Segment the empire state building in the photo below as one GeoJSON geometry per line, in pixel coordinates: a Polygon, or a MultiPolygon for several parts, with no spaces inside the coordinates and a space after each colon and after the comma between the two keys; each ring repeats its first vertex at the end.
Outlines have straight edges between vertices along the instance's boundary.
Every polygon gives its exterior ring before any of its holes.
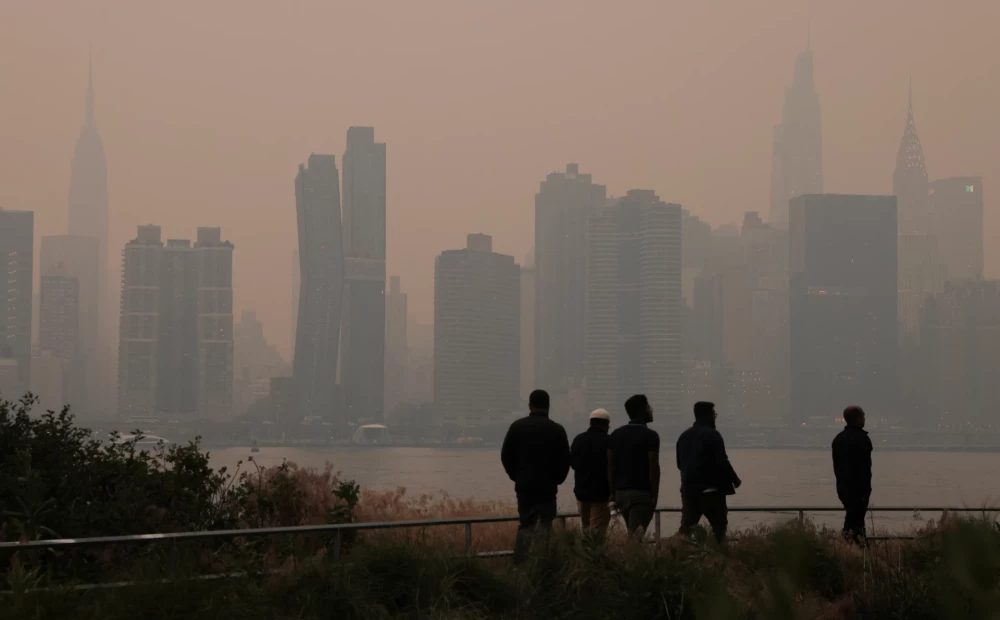
{"type": "Polygon", "coordinates": [[[93,82],[91,68],[86,95],[86,108],[84,125],[76,143],[75,152],[72,165],[68,207],[68,231],[70,235],[78,235],[98,238],[102,272],[106,271],[109,224],[106,159],[102,140],[96,124],[93,82]]]}

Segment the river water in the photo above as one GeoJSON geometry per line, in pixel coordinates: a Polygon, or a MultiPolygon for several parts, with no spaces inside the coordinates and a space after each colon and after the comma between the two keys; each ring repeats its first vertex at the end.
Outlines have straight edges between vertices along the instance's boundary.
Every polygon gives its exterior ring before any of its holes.
{"type": "MultiPolygon", "coordinates": [[[[276,465],[286,460],[305,467],[322,468],[328,461],[348,479],[354,479],[364,487],[388,490],[404,487],[409,495],[448,493],[452,498],[513,499],[513,489],[500,464],[498,451],[487,449],[386,447],[382,448],[340,447],[325,448],[265,447],[253,455],[260,465],[276,465]]],[[[872,506],[1000,506],[1000,482],[996,479],[1000,466],[1000,454],[955,452],[891,452],[875,452],[872,506]]],[[[816,450],[733,450],[728,451],[733,464],[744,483],[730,502],[730,506],[838,506],[829,452],[816,450]]],[[[679,506],[679,479],[670,450],[660,455],[663,471],[659,506],[679,506]]],[[[912,513],[875,513],[876,529],[898,530],[921,525],[912,513]]],[[[250,455],[249,448],[224,448],[210,451],[213,466],[233,466],[250,455]]],[[[742,516],[733,514],[730,520],[738,527],[790,518],[789,514],[769,516],[742,516]]],[[[571,474],[558,493],[561,510],[575,510],[571,474]]],[[[839,524],[836,515],[814,515],[818,522],[833,526],[839,524]]],[[[675,516],[665,515],[664,530],[672,529],[675,516]]],[[[923,513],[920,518],[937,518],[937,514],[923,513]]]]}

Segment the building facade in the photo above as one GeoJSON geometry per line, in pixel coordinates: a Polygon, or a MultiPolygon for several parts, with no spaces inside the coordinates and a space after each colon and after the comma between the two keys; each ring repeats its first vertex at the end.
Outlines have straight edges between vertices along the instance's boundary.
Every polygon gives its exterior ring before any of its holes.
{"type": "Polygon", "coordinates": [[[943,292],[931,298],[924,309],[921,328],[921,365],[915,387],[922,397],[919,402],[924,408],[917,420],[926,428],[977,428],[995,426],[995,413],[1000,407],[1000,281],[979,281],[946,282],[943,292]]]}
{"type": "Polygon", "coordinates": [[[196,416],[201,418],[228,419],[233,411],[232,243],[221,241],[221,230],[217,228],[199,228],[196,244],[187,240],[169,239],[164,245],[158,226],[139,226],[137,237],[127,244],[123,252],[122,306],[120,326],[119,380],[119,411],[121,416],[196,416]]]}
{"type": "Polygon", "coordinates": [[[349,127],[347,134],[347,145],[343,160],[343,197],[346,282],[341,374],[346,418],[351,421],[382,421],[384,412],[384,389],[386,254],[386,144],[375,142],[373,127],[349,127]]]}
{"type": "Polygon", "coordinates": [[[312,154],[307,165],[300,165],[295,184],[298,228],[300,286],[293,366],[293,377],[298,395],[299,416],[342,421],[342,410],[337,401],[338,362],[344,283],[344,262],[340,204],[339,176],[334,156],[312,154]]]}
{"type": "Polygon", "coordinates": [[[408,363],[408,340],[407,336],[408,318],[408,302],[407,294],[401,292],[401,281],[399,276],[391,276],[390,287],[386,296],[385,377],[385,403],[384,410],[388,416],[396,406],[405,401],[406,370],[408,363]]]}
{"type": "Polygon", "coordinates": [[[945,266],[947,280],[974,280],[983,278],[983,183],[981,177],[954,177],[935,181],[929,184],[928,192],[931,203],[931,225],[933,234],[937,237],[939,255],[945,266]]]}
{"type": "Polygon", "coordinates": [[[520,355],[520,269],[513,257],[493,252],[491,236],[476,234],[469,235],[466,249],[445,251],[437,257],[435,264],[434,353],[434,409],[437,426],[444,437],[455,437],[462,433],[494,435],[501,432],[519,406],[520,355]]]}
{"type": "Polygon", "coordinates": [[[102,407],[107,378],[101,365],[99,333],[100,325],[99,309],[102,305],[100,299],[100,276],[102,265],[99,238],[77,235],[42,236],[40,254],[41,293],[40,302],[40,346],[42,354],[67,359],[65,399],[77,414],[94,414],[107,413],[102,407]],[[46,277],[56,277],[54,284],[67,278],[75,280],[77,291],[72,307],[62,308],[63,295],[46,295],[46,277]],[[65,358],[67,348],[58,344],[71,323],[76,331],[74,357],[65,358]]]}
{"type": "MultiPolygon", "coordinates": [[[[19,389],[26,391],[31,384],[30,376],[32,351],[33,287],[34,265],[34,212],[6,210],[0,208],[0,268],[5,276],[6,292],[3,298],[4,312],[0,332],[0,358],[17,360],[19,389]]],[[[24,395],[5,393],[5,398],[15,400],[24,395]]],[[[7,380],[9,386],[15,385],[12,380],[7,380]]],[[[6,374],[11,375],[9,366],[6,374]]]]}
{"type": "Polygon", "coordinates": [[[632,190],[591,220],[589,237],[587,351],[587,397],[589,409],[601,407],[620,412],[626,399],[633,393],[646,393],[661,419],[679,416],[682,399],[681,352],[681,312],[682,214],[680,205],[663,203],[652,190],[632,190]]]}
{"type": "Polygon", "coordinates": [[[821,419],[832,423],[848,403],[863,406],[872,417],[889,418],[897,414],[897,240],[896,197],[889,196],[827,195],[804,195],[792,200],[790,228],[790,279],[789,283],[790,331],[791,413],[793,420],[821,419]]]}
{"type": "Polygon", "coordinates": [[[550,173],[541,184],[535,199],[535,372],[534,383],[537,387],[556,392],[580,386],[586,373],[586,331],[588,234],[590,218],[606,204],[606,187],[592,182],[591,174],[580,174],[578,164],[567,164],[565,172],[550,173]]]}

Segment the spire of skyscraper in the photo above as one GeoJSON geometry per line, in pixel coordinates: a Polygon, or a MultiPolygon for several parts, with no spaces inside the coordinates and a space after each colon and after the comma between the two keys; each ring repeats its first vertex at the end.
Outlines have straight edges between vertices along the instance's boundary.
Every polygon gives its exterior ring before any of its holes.
{"type": "Polygon", "coordinates": [[[93,76],[92,59],[92,50],[90,48],[88,58],[88,85],[86,93],[86,112],[85,125],[89,127],[93,126],[95,122],[94,101],[93,76]]]}
{"type": "Polygon", "coordinates": [[[772,183],[770,223],[783,228],[788,222],[788,200],[806,194],[818,194],[823,192],[821,115],[819,98],[814,86],[813,52],[811,48],[811,36],[807,35],[807,48],[796,56],[792,86],[786,90],[781,124],[774,129],[774,148],[772,164],[772,183]]]}
{"type": "Polygon", "coordinates": [[[912,78],[911,76],[908,97],[907,117],[902,138],[898,148],[896,165],[893,177],[893,192],[898,202],[898,219],[901,234],[928,233],[923,219],[926,209],[928,178],[923,151],[914,120],[912,96],[912,78]]]}

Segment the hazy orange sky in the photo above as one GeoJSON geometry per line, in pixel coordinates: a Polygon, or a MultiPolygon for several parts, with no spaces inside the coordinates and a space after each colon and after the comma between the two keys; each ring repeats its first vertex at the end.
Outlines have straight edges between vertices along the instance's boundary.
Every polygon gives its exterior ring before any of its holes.
{"type": "MultiPolygon", "coordinates": [[[[341,154],[349,125],[374,125],[377,139],[388,144],[388,270],[402,276],[413,314],[428,323],[433,311],[433,258],[443,250],[463,246],[466,232],[492,233],[495,249],[522,259],[533,244],[533,197],[543,176],[573,160],[616,195],[630,188],[650,188],[715,224],[740,221],[745,210],[768,211],[772,126],[780,120],[784,89],[790,84],[794,55],[806,45],[807,0],[570,1],[566,0],[277,1],[271,0],[74,1],[0,0],[0,206],[36,212],[36,236],[65,233],[70,162],[84,112],[88,44],[93,44],[97,115],[108,158],[112,253],[134,236],[136,224],[159,223],[168,238],[193,238],[196,226],[220,226],[235,246],[234,284],[237,310],[256,308],[270,340],[289,352],[292,252],[295,246],[294,175],[311,152],[341,154]]],[[[985,186],[987,275],[1000,274],[1000,255],[990,242],[1000,236],[1000,222],[992,210],[994,183],[1000,182],[1000,36],[1000,3],[996,0],[815,0],[811,7],[812,41],[822,110],[826,191],[846,193],[890,193],[895,154],[904,126],[908,77],[912,72],[916,118],[931,178],[982,174],[985,186]]]]}

